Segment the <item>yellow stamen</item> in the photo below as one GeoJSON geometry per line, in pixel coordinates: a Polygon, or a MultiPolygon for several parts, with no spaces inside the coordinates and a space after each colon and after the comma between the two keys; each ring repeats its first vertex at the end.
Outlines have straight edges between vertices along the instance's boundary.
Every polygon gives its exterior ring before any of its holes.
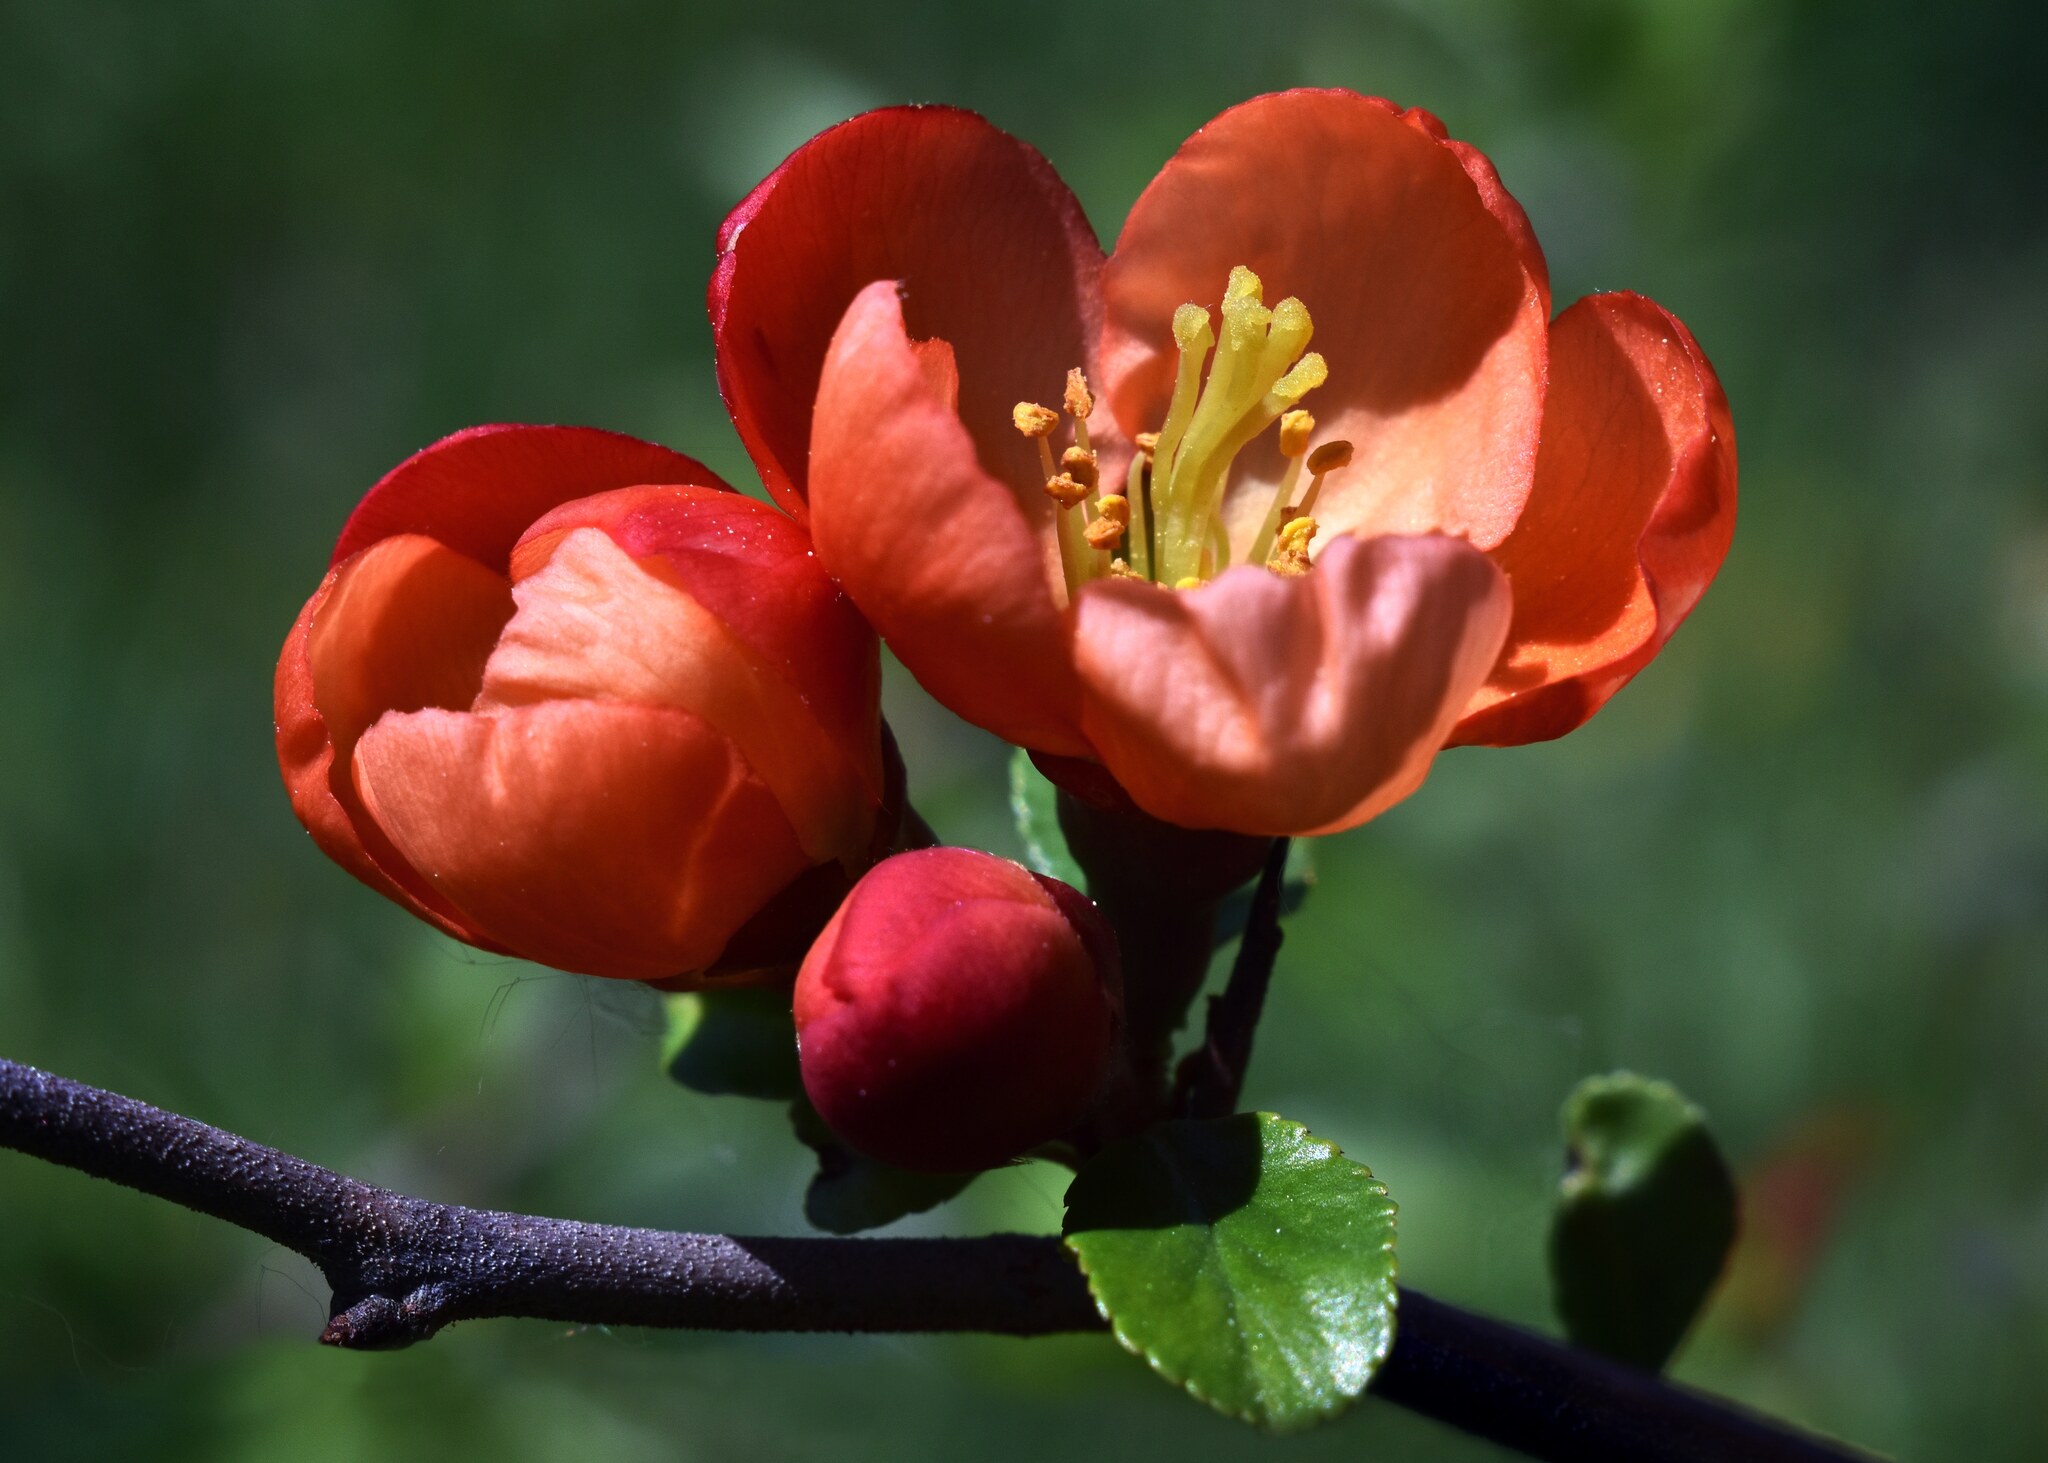
{"type": "Polygon", "coordinates": [[[1201,587],[1204,581],[1196,576],[1184,576],[1173,583],[1173,587],[1178,590],[1187,590],[1201,587]]]}
{"type": "Polygon", "coordinates": [[[1309,547],[1318,530],[1316,520],[1306,516],[1297,516],[1289,519],[1281,528],[1266,564],[1267,568],[1280,577],[1300,577],[1308,573],[1311,566],[1309,547]]]}
{"type": "Polygon", "coordinates": [[[1080,421],[1085,421],[1091,416],[1094,403],[1083,373],[1079,368],[1072,368],[1068,372],[1063,403],[1068,414],[1080,421]]]}
{"type": "Polygon", "coordinates": [[[1315,419],[1308,411],[1296,409],[1286,412],[1281,417],[1278,437],[1279,447],[1284,456],[1290,459],[1300,458],[1306,451],[1315,425],[1315,419]]]}
{"type": "Polygon", "coordinates": [[[1280,417],[1279,446],[1287,461],[1267,512],[1254,539],[1247,562],[1264,563],[1268,559],[1275,535],[1283,521],[1296,515],[1300,510],[1291,506],[1315,420],[1309,412],[1297,409],[1285,413],[1280,417]]]}
{"type": "Polygon", "coordinates": [[[1019,402],[1013,409],[1013,425],[1025,437],[1042,438],[1047,437],[1056,429],[1060,415],[1051,409],[1031,402],[1019,402]]]}
{"type": "Polygon", "coordinates": [[[1307,465],[1312,477],[1309,489],[1303,496],[1300,511],[1305,514],[1312,511],[1320,494],[1323,479],[1328,473],[1347,466],[1352,459],[1353,447],[1349,441],[1340,439],[1322,445],[1308,456],[1307,465]]]}
{"type": "Polygon", "coordinates": [[[1111,494],[1103,497],[1097,505],[1099,516],[1088,524],[1085,536],[1090,547],[1098,550],[1114,548],[1124,537],[1130,518],[1130,507],[1127,499],[1121,495],[1111,494]]]}
{"type": "Polygon", "coordinates": [[[1066,473],[1058,473],[1048,478],[1044,485],[1044,490],[1063,510],[1073,508],[1087,498],[1091,488],[1066,473]]]}
{"type": "Polygon", "coordinates": [[[1135,444],[1140,451],[1147,454],[1152,454],[1156,452],[1160,439],[1160,434],[1156,432],[1140,432],[1134,438],[1135,444]]]}
{"type": "Polygon", "coordinates": [[[1064,474],[1091,491],[1099,485],[1098,462],[1096,452],[1077,446],[1067,448],[1061,457],[1060,464],[1064,474]]]}

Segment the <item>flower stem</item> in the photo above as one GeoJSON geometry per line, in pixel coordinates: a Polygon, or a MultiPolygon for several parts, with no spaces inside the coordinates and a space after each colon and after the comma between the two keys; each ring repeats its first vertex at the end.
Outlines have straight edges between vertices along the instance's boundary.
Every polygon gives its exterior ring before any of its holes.
{"type": "Polygon", "coordinates": [[[1102,1113],[1103,1142],[1140,1130],[1166,1113],[1173,1038],[1205,980],[1214,949],[1217,914],[1222,900],[1258,873],[1274,840],[1232,833],[1183,829],[1132,810],[1106,810],[1062,790],[1058,799],[1059,822],[1072,853],[1088,876],[1089,893],[1118,933],[1124,989],[1124,1064],[1102,1113]]]}

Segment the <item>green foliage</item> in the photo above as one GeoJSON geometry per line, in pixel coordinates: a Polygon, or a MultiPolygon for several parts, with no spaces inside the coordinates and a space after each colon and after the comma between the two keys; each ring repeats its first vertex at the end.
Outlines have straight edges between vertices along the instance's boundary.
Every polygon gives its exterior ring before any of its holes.
{"type": "Polygon", "coordinates": [[[1025,863],[1037,873],[1057,879],[1077,889],[1086,891],[1086,875],[1070,852],[1056,812],[1057,789],[1037,771],[1025,749],[1014,750],[1009,762],[1009,803],[1016,830],[1025,847],[1025,863]]]}
{"type": "Polygon", "coordinates": [[[1736,1191],[1728,1168],[1706,1127],[1703,1114],[1669,1085],[1627,1073],[1587,1078],[1568,1099],[1563,1115],[1569,1153],[1550,1236],[1550,1258],[1557,1310],[1574,1343],[1649,1369],[1661,1369],[1685,1333],[1725,1265],[1736,1231],[1736,1191]]]}
{"type": "Polygon", "coordinates": [[[664,1002],[667,1019],[661,1065],[673,1080],[694,1091],[708,1095],[735,1095],[787,1102],[801,1094],[802,1085],[788,991],[747,989],[694,992],[668,996],[664,1002]]]}
{"type": "Polygon", "coordinates": [[[1219,1411],[1279,1433],[1300,1430],[1339,1414],[1360,1396],[1392,1343],[1396,1302],[1393,1203],[1369,1171],[1296,1124],[1270,1114],[1242,1114],[1217,1121],[1169,1123],[1104,1151],[1082,1168],[1068,1191],[1065,1235],[1119,1341],[1161,1374],[1219,1411]]]}
{"type": "Polygon", "coordinates": [[[804,1215],[814,1227],[839,1236],[875,1229],[911,1214],[924,1212],[951,1199],[975,1179],[975,1174],[933,1174],[908,1171],[877,1162],[853,1150],[838,1139],[807,1101],[799,1099],[790,1106],[790,1119],[797,1136],[816,1153],[819,1167],[805,1190],[804,1215]]]}

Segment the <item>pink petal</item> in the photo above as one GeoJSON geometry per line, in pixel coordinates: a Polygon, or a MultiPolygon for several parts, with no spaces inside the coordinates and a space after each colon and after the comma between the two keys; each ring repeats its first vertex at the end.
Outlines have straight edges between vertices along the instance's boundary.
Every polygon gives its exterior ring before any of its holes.
{"type": "Polygon", "coordinates": [[[1182,826],[1274,835],[1332,832],[1367,820],[1417,788],[1459,712],[1494,662],[1511,611],[1506,583],[1483,554],[1448,536],[1400,536],[1333,542],[1308,575],[1288,580],[1250,567],[1234,568],[1202,588],[1177,592],[1133,581],[1100,581],[1078,597],[1075,661],[1086,690],[1082,723],[1101,761],[1145,812],[1182,826]]]}

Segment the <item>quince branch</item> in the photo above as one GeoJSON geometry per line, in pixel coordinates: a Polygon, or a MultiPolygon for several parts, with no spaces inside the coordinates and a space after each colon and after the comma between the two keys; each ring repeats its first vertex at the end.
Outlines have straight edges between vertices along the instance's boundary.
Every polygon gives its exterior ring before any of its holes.
{"type": "MultiPolygon", "coordinates": [[[[1000,1235],[969,1239],[748,1238],[646,1230],[464,1208],[393,1193],[177,1114],[0,1058],[0,1145],[221,1218],[302,1254],[322,1270],[334,1293],[323,1343],[360,1350],[410,1346],[455,1321],[520,1316],[565,1322],[740,1331],[986,1332],[1022,1336],[1104,1329],[1081,1274],[1052,1236],[1000,1235]]],[[[1582,1351],[1404,1290],[1397,1341],[1371,1387],[1379,1397],[1540,1459],[1589,1463],[1840,1463],[1868,1456],[1582,1351]]]]}

